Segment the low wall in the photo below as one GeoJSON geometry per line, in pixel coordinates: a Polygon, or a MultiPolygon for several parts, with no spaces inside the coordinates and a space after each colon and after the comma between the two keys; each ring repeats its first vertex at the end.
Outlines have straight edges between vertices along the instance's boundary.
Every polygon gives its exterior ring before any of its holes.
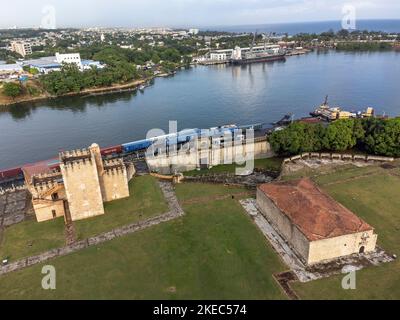
{"type": "Polygon", "coordinates": [[[283,160],[284,164],[298,160],[315,159],[341,160],[344,161],[363,161],[368,162],[372,161],[381,162],[392,162],[396,159],[392,157],[387,157],[372,155],[349,154],[329,153],[321,153],[311,152],[309,153],[305,153],[287,158],[283,160]]]}

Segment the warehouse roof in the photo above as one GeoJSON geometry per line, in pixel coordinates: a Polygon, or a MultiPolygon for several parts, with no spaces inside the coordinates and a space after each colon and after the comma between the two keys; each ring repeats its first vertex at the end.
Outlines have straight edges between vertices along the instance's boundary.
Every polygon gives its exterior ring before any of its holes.
{"type": "Polygon", "coordinates": [[[310,241],[314,241],[323,239],[336,237],[349,234],[372,230],[374,229],[348,209],[343,206],[318,188],[309,178],[299,180],[266,184],[259,186],[259,189],[289,218],[310,241]]]}

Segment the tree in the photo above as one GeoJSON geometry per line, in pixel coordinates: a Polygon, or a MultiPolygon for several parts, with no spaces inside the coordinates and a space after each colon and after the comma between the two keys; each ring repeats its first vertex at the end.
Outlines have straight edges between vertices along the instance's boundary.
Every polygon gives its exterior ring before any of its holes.
{"type": "Polygon", "coordinates": [[[322,147],[322,138],[324,134],[324,128],[318,124],[309,124],[298,122],[294,122],[283,130],[275,131],[269,138],[270,145],[276,153],[284,155],[291,155],[306,152],[319,151],[322,147]]]}
{"type": "Polygon", "coordinates": [[[369,125],[365,139],[365,147],[368,152],[389,156],[400,157],[400,118],[393,118],[395,119],[383,120],[375,119],[367,122],[367,125],[369,125]]]}
{"type": "Polygon", "coordinates": [[[160,60],[160,56],[156,53],[154,53],[151,59],[154,64],[159,64],[161,59],[160,60]]]}
{"type": "Polygon", "coordinates": [[[22,89],[19,83],[10,82],[9,83],[5,83],[3,86],[3,93],[7,96],[11,97],[14,99],[22,93],[22,89]]]}
{"type": "Polygon", "coordinates": [[[333,151],[344,151],[353,148],[357,143],[357,139],[354,133],[354,119],[348,119],[336,121],[331,124],[327,127],[324,135],[322,144],[325,149],[333,151]]]}

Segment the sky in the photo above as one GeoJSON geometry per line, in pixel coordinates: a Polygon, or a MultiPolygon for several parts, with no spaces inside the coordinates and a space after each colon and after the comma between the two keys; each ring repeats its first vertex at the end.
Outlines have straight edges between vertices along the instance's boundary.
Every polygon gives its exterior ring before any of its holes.
{"type": "Polygon", "coordinates": [[[400,19],[400,0],[11,0],[0,0],[0,28],[17,26],[22,27],[38,27],[55,22],[57,27],[195,27],[281,23],[312,21],[341,20],[343,16],[342,10],[344,5],[352,5],[355,9],[357,19],[400,19]]]}

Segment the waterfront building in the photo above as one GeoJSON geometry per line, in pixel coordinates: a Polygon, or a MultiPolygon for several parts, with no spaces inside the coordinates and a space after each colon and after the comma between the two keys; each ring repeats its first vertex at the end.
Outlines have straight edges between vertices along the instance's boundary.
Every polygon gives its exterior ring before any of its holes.
{"type": "Polygon", "coordinates": [[[227,59],[227,54],[223,52],[222,53],[216,52],[211,52],[210,55],[210,60],[215,61],[226,61],[227,59]]]}
{"type": "Polygon", "coordinates": [[[24,72],[23,68],[18,64],[0,64],[0,80],[7,80],[18,79],[24,72]]]}
{"type": "Polygon", "coordinates": [[[32,48],[30,43],[23,41],[14,41],[12,42],[11,43],[11,51],[15,52],[19,54],[23,57],[24,57],[27,55],[33,54],[32,53],[32,48]]]}
{"type": "Polygon", "coordinates": [[[91,69],[89,68],[95,67],[101,69],[106,66],[98,61],[90,60],[81,60],[80,53],[66,54],[62,54],[56,53],[56,56],[44,57],[38,59],[26,60],[22,62],[22,65],[27,65],[32,68],[36,69],[42,74],[46,74],[53,71],[61,71],[62,65],[66,63],[75,64],[81,71],[91,69]]]}
{"type": "Polygon", "coordinates": [[[80,55],[79,53],[64,54],[56,53],[55,59],[56,57],[56,62],[61,65],[64,63],[71,64],[76,64],[76,65],[81,71],[83,68],[80,55]]]}
{"type": "Polygon", "coordinates": [[[46,163],[29,165],[22,168],[27,186],[32,196],[32,202],[37,221],[41,222],[64,216],[66,221],[76,221],[104,214],[104,207],[103,203],[123,198],[129,197],[129,189],[128,182],[133,176],[135,171],[133,165],[124,163],[123,159],[119,158],[110,160],[103,159],[98,145],[94,144],[87,148],[59,153],[60,167],[52,168],[46,163]]]}
{"type": "Polygon", "coordinates": [[[278,182],[260,185],[257,190],[257,203],[262,213],[283,238],[287,241],[293,250],[305,264],[310,265],[354,254],[360,254],[375,251],[377,238],[373,228],[352,212],[337,202],[317,187],[310,179],[306,178],[301,180],[278,182]]]}
{"type": "Polygon", "coordinates": [[[234,49],[227,49],[213,50],[205,55],[204,59],[213,61],[216,60],[229,60],[233,58],[237,59],[245,55],[251,51],[255,54],[260,53],[266,52],[271,54],[276,53],[281,49],[281,46],[277,45],[266,44],[266,45],[252,47],[247,47],[243,48],[239,47],[235,47],[234,49]]]}

